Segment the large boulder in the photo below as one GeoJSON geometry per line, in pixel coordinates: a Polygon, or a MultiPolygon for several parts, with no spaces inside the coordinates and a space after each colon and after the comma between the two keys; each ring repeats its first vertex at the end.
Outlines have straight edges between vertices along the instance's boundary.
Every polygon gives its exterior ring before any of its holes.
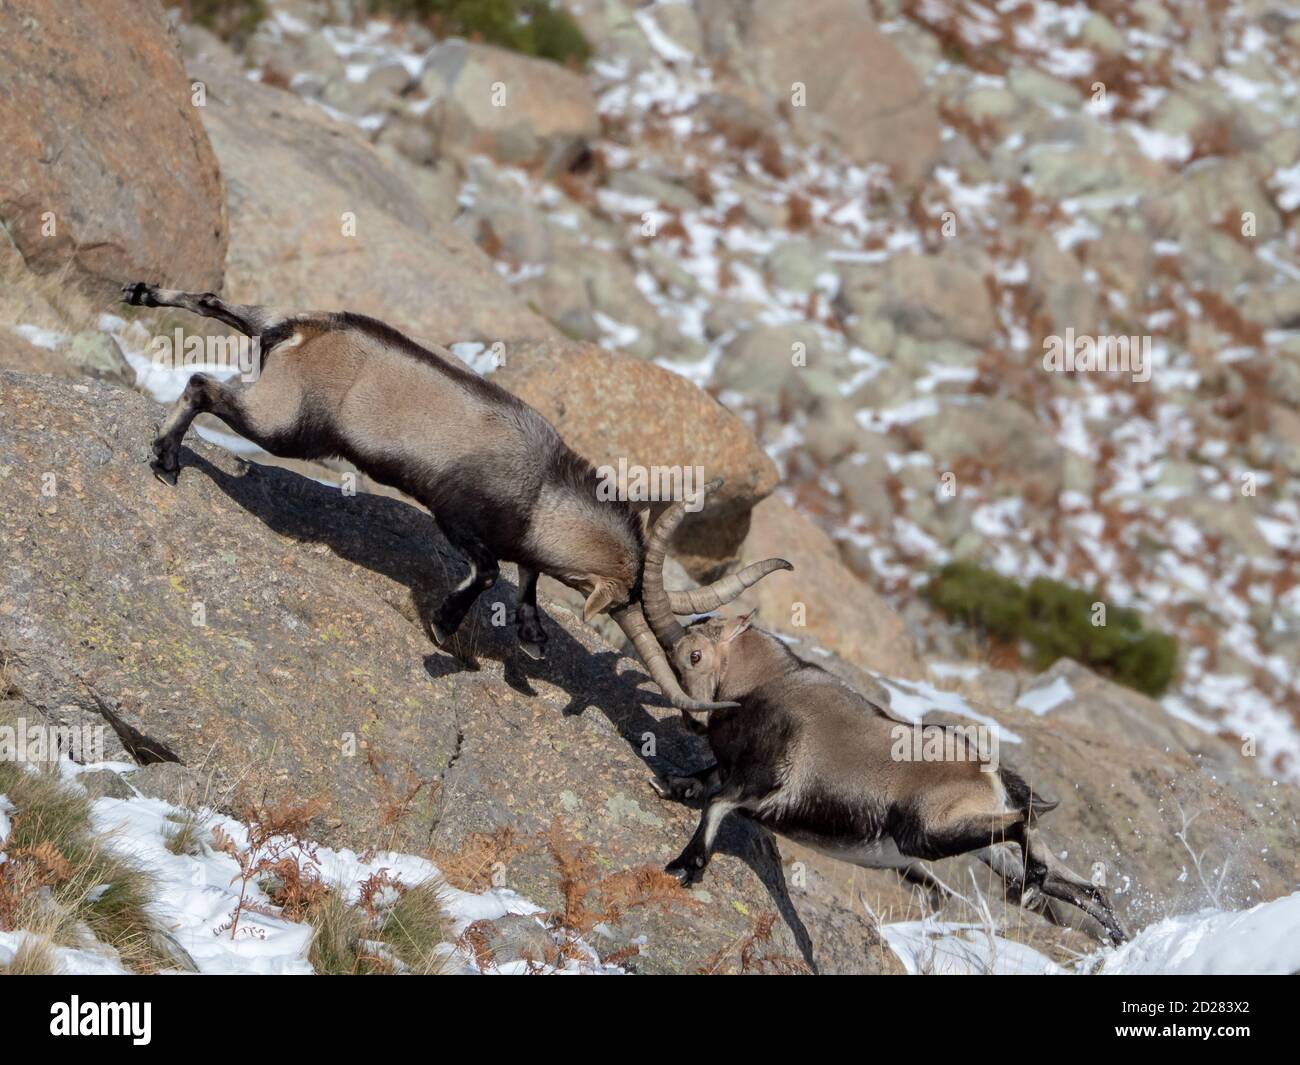
{"type": "MultiPolygon", "coordinates": [[[[428,515],[400,501],[361,493],[353,497],[280,469],[251,466],[192,437],[176,489],[158,484],[144,463],[159,408],[141,396],[97,383],[73,385],[50,378],[0,372],[0,641],[25,714],[68,725],[113,725],[107,757],[148,762],[178,758],[199,770],[213,799],[235,803],[241,791],[275,799],[325,796],[331,808],[311,829],[324,844],[432,851],[448,860],[504,827],[526,848],[503,857],[505,882],[542,905],[561,910],[567,889],[543,838],[557,821],[563,837],[594,849],[594,878],[667,863],[686,843],[698,818],[694,809],[660,800],[648,784],[654,774],[706,765],[707,751],[653,689],[639,664],[612,651],[570,615],[546,600],[549,661],[537,664],[519,654],[511,629],[492,626],[495,601],[513,609],[513,590],[504,578],[465,622],[460,650],[476,659],[476,670],[432,647],[419,619],[457,581],[463,563],[449,551],[428,515]]],[[[775,852],[762,836],[739,823],[728,827],[705,885],[665,907],[634,907],[593,942],[605,954],[647,937],[637,968],[647,971],[734,970],[739,946],[765,912],[782,914],[770,951],[816,962],[826,971],[879,971],[881,958],[864,915],[806,891],[793,901],[775,852]]]]}
{"type": "Polygon", "coordinates": [[[199,291],[220,288],[227,240],[224,192],[220,171],[195,107],[174,34],[157,0],[91,0],[75,5],[48,4],[37,0],[11,0],[0,8],[0,223],[32,268],[46,272],[72,264],[74,274],[107,294],[128,278],[143,277],[199,291]]]}
{"type": "Polygon", "coordinates": [[[954,471],[960,481],[969,472],[992,471],[1001,490],[1014,486],[1029,494],[1030,500],[1041,503],[1055,498],[1064,484],[1065,452],[1042,423],[1026,408],[1010,400],[981,398],[971,402],[946,402],[938,412],[920,420],[912,427],[927,452],[932,455],[940,472],[954,471]]]}
{"type": "Polygon", "coordinates": [[[54,349],[33,344],[0,323],[0,369],[31,373],[50,374],[64,378],[75,379],[81,376],[79,368],[54,349]]]}
{"type": "Polygon", "coordinates": [[[521,163],[537,160],[595,135],[600,130],[594,96],[586,78],[559,65],[489,45],[452,41],[437,46],[430,55],[419,86],[434,102],[434,121],[443,147],[466,155],[482,151],[506,162],[521,163]]]}
{"type": "Polygon", "coordinates": [[[1155,700],[1097,674],[1072,659],[1062,658],[1022,688],[1016,702],[1026,706],[1050,706],[1051,721],[1077,723],[1109,734],[1129,736],[1138,745],[1180,751],[1207,764],[1235,770],[1243,766],[1239,750],[1217,734],[1205,731],[1183,719],[1166,712],[1155,700]]]}
{"type": "Polygon", "coordinates": [[[847,270],[845,284],[839,298],[852,313],[885,320],[897,331],[925,341],[955,340],[980,347],[992,338],[997,324],[991,299],[981,271],[957,254],[931,255],[910,252],[893,256],[883,265],[847,270]]]}
{"type": "Polygon", "coordinates": [[[724,478],[724,488],[708,497],[707,506],[685,520],[676,540],[676,555],[696,577],[706,575],[733,559],[748,531],[750,510],[776,487],[778,471],[742,421],[688,380],[661,367],[591,345],[564,341],[542,341],[507,344],[504,364],[492,378],[531,404],[553,423],[570,446],[598,466],[687,467],[702,467],[705,481],[724,478]]]}
{"type": "Polygon", "coordinates": [[[208,102],[202,115],[229,186],[231,238],[225,295],[238,302],[265,303],[292,309],[351,310],[376,316],[420,339],[431,342],[549,335],[553,329],[515,297],[484,254],[454,226],[434,219],[439,212],[425,204],[416,189],[353,128],[343,125],[292,94],[249,81],[238,72],[198,60],[190,69],[208,85],[208,102]]]}
{"type": "Polygon", "coordinates": [[[743,83],[763,93],[788,114],[795,129],[815,138],[830,137],[856,162],[885,164],[904,185],[913,185],[926,175],[938,155],[940,127],[937,114],[916,70],[868,16],[866,5],[847,0],[702,0],[698,5],[707,47],[743,83]],[[797,84],[806,88],[802,104],[792,98],[797,84]]]}

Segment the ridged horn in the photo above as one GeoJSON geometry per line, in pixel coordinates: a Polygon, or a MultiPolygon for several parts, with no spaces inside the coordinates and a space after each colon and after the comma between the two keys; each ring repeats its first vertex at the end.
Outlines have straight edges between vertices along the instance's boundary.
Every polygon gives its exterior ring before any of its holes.
{"type": "MultiPolygon", "coordinates": [[[[685,501],[676,501],[663,512],[655,524],[647,550],[643,578],[643,598],[647,620],[662,644],[669,650],[684,631],[673,615],[699,614],[718,609],[738,597],[768,574],[778,570],[793,570],[793,565],[784,559],[773,558],[754,563],[735,573],[726,575],[706,586],[693,590],[663,592],[662,566],[667,547],[685,516],[685,501]]],[[[719,479],[702,486],[702,496],[716,490],[724,483],[719,479]]]]}
{"type": "Polygon", "coordinates": [[[697,614],[715,610],[735,599],[765,576],[779,570],[793,570],[793,565],[784,559],[770,558],[750,565],[735,573],[725,575],[707,586],[695,589],[667,592],[667,598],[673,614],[697,614]]]}
{"type": "MultiPolygon", "coordinates": [[[[670,594],[665,591],[663,581],[663,567],[669,541],[685,515],[685,501],[674,501],[660,516],[653,527],[646,550],[642,576],[642,599],[646,620],[662,647],[669,652],[686,631],[675,618],[670,603],[670,594]]],[[[718,482],[705,487],[705,493],[718,482]]]]}

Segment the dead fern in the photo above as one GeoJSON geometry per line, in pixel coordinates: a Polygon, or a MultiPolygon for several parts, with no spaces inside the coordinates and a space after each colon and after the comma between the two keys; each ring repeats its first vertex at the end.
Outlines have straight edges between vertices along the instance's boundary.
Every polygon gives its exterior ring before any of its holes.
{"type": "Polygon", "coordinates": [[[642,866],[601,877],[594,858],[595,848],[566,835],[558,819],[552,823],[546,838],[547,847],[559,873],[559,886],[564,909],[551,915],[557,925],[577,935],[585,934],[601,923],[618,924],[629,910],[651,906],[664,910],[681,905],[696,906],[699,902],[682,888],[677,879],[652,866],[642,866]]]}
{"type": "Polygon", "coordinates": [[[260,911],[264,908],[251,902],[247,896],[250,885],[265,881],[271,886],[272,902],[276,895],[293,906],[305,906],[314,891],[308,882],[318,877],[317,845],[304,839],[308,834],[308,823],[326,809],[328,803],[319,797],[300,803],[284,802],[274,805],[262,805],[246,811],[240,818],[247,824],[248,845],[242,848],[219,826],[212,828],[213,847],[231,857],[240,868],[232,881],[240,884],[239,898],[229,920],[217,930],[223,932],[228,926],[232,942],[236,938],[240,919],[246,909],[260,911]]]}
{"type": "Polygon", "coordinates": [[[374,775],[381,793],[379,803],[379,828],[389,830],[387,848],[393,849],[400,826],[410,814],[416,799],[426,786],[430,787],[431,796],[435,793],[439,783],[419,778],[408,766],[399,785],[395,786],[384,772],[372,747],[367,752],[367,762],[374,775]]]}
{"type": "Polygon", "coordinates": [[[461,890],[473,893],[480,893],[499,884],[493,883],[496,872],[504,868],[514,856],[526,849],[526,844],[517,840],[515,832],[507,826],[501,826],[490,833],[473,833],[466,837],[461,846],[455,849],[435,849],[430,851],[430,857],[449,884],[461,890]]]}
{"type": "Polygon", "coordinates": [[[703,975],[711,975],[723,971],[727,960],[734,952],[738,954],[739,972],[746,975],[812,975],[812,971],[803,961],[776,951],[773,941],[773,935],[778,915],[773,911],[767,911],[757,918],[752,929],[738,940],[722,948],[698,972],[703,975]]]}

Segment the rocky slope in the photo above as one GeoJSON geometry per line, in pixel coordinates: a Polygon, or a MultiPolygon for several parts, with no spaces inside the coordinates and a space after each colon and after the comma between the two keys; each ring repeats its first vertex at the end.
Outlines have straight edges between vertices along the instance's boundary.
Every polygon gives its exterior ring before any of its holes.
{"type": "MultiPolygon", "coordinates": [[[[698,4],[568,0],[597,52],[585,73],[434,35],[417,24],[365,19],[354,3],[270,0],[270,17],[237,49],[183,23],[184,65],[157,9],[122,33],[114,0],[93,0],[100,50],[78,44],[76,25],[5,6],[0,87],[28,93],[56,68],[89,93],[114,70],[139,90],[113,116],[110,159],[71,159],[11,136],[1,212],[0,385],[0,648],[14,675],[7,708],[57,723],[110,722],[127,758],[232,802],[248,792],[330,800],[313,834],[323,842],[497,861],[510,888],[556,910],[575,892],[545,838],[554,827],[594,852],[594,877],[662,865],[689,837],[695,812],[656,797],[649,778],[705,758],[632,662],[575,619],[561,588],[544,588],[553,656],[544,666],[521,659],[485,597],[460,648],[477,670],[433,648],[421,616],[460,570],[426,513],[386,494],[341,495],[335,468],[246,465],[247,445],[201,422],[177,490],[156,484],[143,466],[152,424],[191,370],[150,359],[157,337],[212,329],[172,315],[122,317],[104,282],[144,273],[256,302],[366,310],[454,353],[534,403],[594,463],[698,464],[728,485],[678,540],[675,580],[702,579],[745,558],[783,554],[797,565],[756,587],[744,601],[798,650],[915,719],[928,714],[999,724],[1003,756],[1062,802],[1044,830],[1071,866],[1103,877],[1130,927],[1211,905],[1230,910],[1286,894],[1300,884],[1295,608],[1300,519],[1295,492],[1296,241],[1295,22],[1270,3],[1239,0],[1203,13],[1151,1],[1080,12],[1047,4],[874,3],[701,0],[698,4]],[[1184,641],[1175,688],[1152,701],[1064,659],[1040,676],[944,623],[917,594],[930,565],[976,557],[1015,577],[1051,573],[1138,608],[1184,641]],[[1153,336],[1152,379],[1043,372],[1041,340],[1064,330],[1153,336]],[[153,113],[199,83],[204,105],[153,113]],[[72,225],[40,232],[43,204],[72,225]]],[[[688,897],[631,909],[593,944],[606,957],[645,937],[635,969],[735,969],[761,914],[779,912],[769,968],[793,959],[829,971],[898,971],[876,925],[918,917],[929,904],[888,874],[851,869],[732,825],[707,881],[688,897]]],[[[955,861],[938,872],[962,892],[984,891],[1004,933],[1063,959],[1086,941],[1005,904],[983,869],[955,861]]],[[[954,901],[938,916],[978,923],[979,913],[954,901]]],[[[54,136],[68,121],[33,102],[54,136]]]]}
{"type": "Polygon", "coordinates": [[[13,0],[3,12],[4,39],[0,47],[0,96],[6,103],[0,119],[0,225],[28,262],[44,270],[64,270],[108,294],[119,277],[130,274],[164,274],[180,285],[201,290],[220,286],[227,243],[226,204],[220,169],[202,129],[172,31],[158,5],[107,1],[61,11],[30,0],[13,0]]]}
{"type": "Polygon", "coordinates": [[[1299,773],[1296,592],[1300,515],[1295,490],[1299,267],[1295,231],[1300,161],[1293,84],[1300,67],[1300,25],[1281,3],[1237,0],[1204,11],[1161,0],[1068,7],[1046,2],[952,4],[930,0],[702,0],[698,4],[567,0],[596,50],[586,78],[480,47],[438,41],[421,25],[364,20],[355,5],[279,0],[238,57],[204,34],[187,31],[188,51],[244,64],[250,77],[281,84],[422,170],[435,208],[481,246],[515,294],[560,331],[672,367],[741,410],[780,469],[785,496],[835,537],[848,566],[903,614],[929,657],[978,659],[987,649],[944,624],[917,595],[931,566],[972,557],[1016,577],[1053,576],[1140,611],[1183,643],[1178,679],[1162,702],[1170,713],[1257,745],[1265,772],[1299,773]],[[1148,382],[1123,373],[1048,373],[1044,343],[1070,335],[1149,342],[1148,382]],[[465,85],[504,85],[500,113],[466,114],[465,85]],[[533,102],[551,92],[568,102],[551,120],[533,102]]]}
{"type": "MultiPolygon", "coordinates": [[[[520,657],[508,628],[492,626],[495,592],[470,617],[459,643],[476,668],[434,649],[422,631],[421,616],[460,573],[428,516],[399,500],[340,491],[276,468],[250,465],[197,440],[174,490],[157,483],[145,465],[149,427],[161,412],[142,397],[109,386],[4,372],[0,377],[0,547],[0,635],[20,710],[61,726],[108,722],[120,740],[109,760],[180,761],[217,797],[328,798],[328,811],[312,829],[322,843],[453,854],[501,828],[512,829],[522,848],[501,854],[506,884],[544,906],[560,907],[564,886],[543,840],[553,823],[593,849],[602,874],[662,865],[693,830],[694,811],[657,798],[650,777],[702,764],[708,753],[653,691],[637,664],[613,652],[558,603],[546,601],[552,654],[544,665],[520,657]]],[[[963,715],[992,714],[1010,730],[1003,754],[1065,802],[1051,817],[1047,835],[1077,868],[1102,866],[1126,921],[1136,926],[1210,902],[1235,908],[1285,893],[1293,884],[1300,801],[1292,789],[1271,785],[1202,734],[1161,730],[1161,711],[1075,671],[1073,703],[1046,719],[931,692],[929,697],[963,715]],[[1134,717],[1148,730],[1138,744],[1134,717]]],[[[639,967],[651,971],[738,966],[734,947],[767,910],[783,915],[772,950],[835,972],[891,969],[861,899],[883,920],[906,916],[917,904],[891,875],[850,869],[782,845],[783,861],[759,834],[733,824],[704,885],[673,905],[631,910],[596,946],[604,955],[646,936],[639,967]]],[[[927,693],[904,678],[870,675],[899,713],[910,714],[927,693]]],[[[1041,945],[1075,941],[1014,909],[1003,914],[1015,932],[1041,945]]],[[[962,885],[964,871],[945,862],[940,874],[962,885]]],[[[512,588],[497,586],[508,611],[512,588]]]]}

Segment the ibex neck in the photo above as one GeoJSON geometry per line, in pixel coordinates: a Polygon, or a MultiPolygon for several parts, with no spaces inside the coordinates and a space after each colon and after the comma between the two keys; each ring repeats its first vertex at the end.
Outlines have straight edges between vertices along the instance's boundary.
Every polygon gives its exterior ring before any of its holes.
{"type": "Polygon", "coordinates": [[[735,639],[731,646],[718,697],[724,700],[740,700],[760,686],[776,678],[801,668],[802,663],[776,636],[752,627],[735,639]]]}

